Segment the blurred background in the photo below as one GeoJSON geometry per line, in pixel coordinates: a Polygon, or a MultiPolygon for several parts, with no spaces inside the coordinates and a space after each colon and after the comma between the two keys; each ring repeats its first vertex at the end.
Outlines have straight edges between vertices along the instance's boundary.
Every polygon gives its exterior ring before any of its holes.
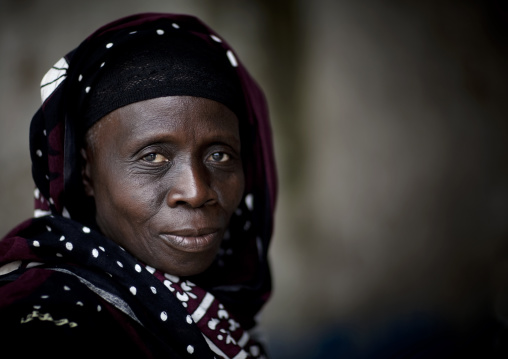
{"type": "Polygon", "coordinates": [[[39,82],[51,65],[97,28],[117,18],[137,12],[170,12],[196,14],[227,40],[266,92],[271,110],[276,149],[280,191],[271,256],[274,281],[273,296],[259,320],[273,358],[337,358],[382,357],[445,328],[476,328],[491,311],[508,318],[508,296],[502,288],[508,277],[508,165],[508,6],[501,0],[354,1],[350,0],[251,0],[96,0],[78,1],[56,0],[0,0],[0,236],[32,214],[33,189],[28,148],[28,125],[40,103],[39,82]]]}

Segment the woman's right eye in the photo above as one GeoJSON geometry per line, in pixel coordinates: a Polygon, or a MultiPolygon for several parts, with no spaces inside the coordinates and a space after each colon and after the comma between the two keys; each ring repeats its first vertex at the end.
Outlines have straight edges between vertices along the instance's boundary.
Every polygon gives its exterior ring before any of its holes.
{"type": "Polygon", "coordinates": [[[169,160],[165,157],[162,155],[158,153],[150,153],[142,157],[143,160],[147,162],[154,163],[159,163],[168,162],[169,160]]]}

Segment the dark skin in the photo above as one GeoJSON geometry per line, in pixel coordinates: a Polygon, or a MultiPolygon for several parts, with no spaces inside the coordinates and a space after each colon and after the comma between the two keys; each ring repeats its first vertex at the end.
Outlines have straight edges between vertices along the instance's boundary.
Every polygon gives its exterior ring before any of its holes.
{"type": "Polygon", "coordinates": [[[245,184],[240,152],[241,148],[238,120],[235,114],[224,105],[208,99],[185,96],[172,96],[137,102],[115,110],[93,126],[87,135],[87,147],[81,152],[84,159],[83,178],[86,194],[94,198],[97,212],[96,221],[104,235],[122,246],[146,264],[170,274],[181,276],[198,275],[210,266],[216,256],[231,216],[241,201],[245,184]]]}

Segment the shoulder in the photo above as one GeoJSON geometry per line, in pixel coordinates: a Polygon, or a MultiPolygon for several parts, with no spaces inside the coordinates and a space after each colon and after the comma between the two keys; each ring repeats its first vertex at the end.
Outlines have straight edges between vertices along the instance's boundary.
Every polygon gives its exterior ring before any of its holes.
{"type": "Polygon", "coordinates": [[[71,357],[76,353],[87,353],[97,355],[99,350],[103,353],[112,349],[116,355],[126,350],[131,354],[144,350],[135,344],[142,334],[142,327],[91,290],[75,276],[38,267],[23,271],[15,280],[0,285],[0,332],[2,336],[3,349],[22,356],[30,354],[47,354],[53,357],[71,357]]]}

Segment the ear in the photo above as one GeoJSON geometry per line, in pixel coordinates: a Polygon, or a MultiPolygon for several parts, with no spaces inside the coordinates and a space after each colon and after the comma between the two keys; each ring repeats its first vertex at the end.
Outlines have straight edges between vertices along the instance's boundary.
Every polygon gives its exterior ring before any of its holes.
{"type": "Polygon", "coordinates": [[[82,167],[81,171],[83,184],[85,193],[87,196],[94,197],[94,190],[92,178],[91,173],[91,160],[93,156],[89,149],[81,148],[80,152],[82,159],[82,167]]]}

